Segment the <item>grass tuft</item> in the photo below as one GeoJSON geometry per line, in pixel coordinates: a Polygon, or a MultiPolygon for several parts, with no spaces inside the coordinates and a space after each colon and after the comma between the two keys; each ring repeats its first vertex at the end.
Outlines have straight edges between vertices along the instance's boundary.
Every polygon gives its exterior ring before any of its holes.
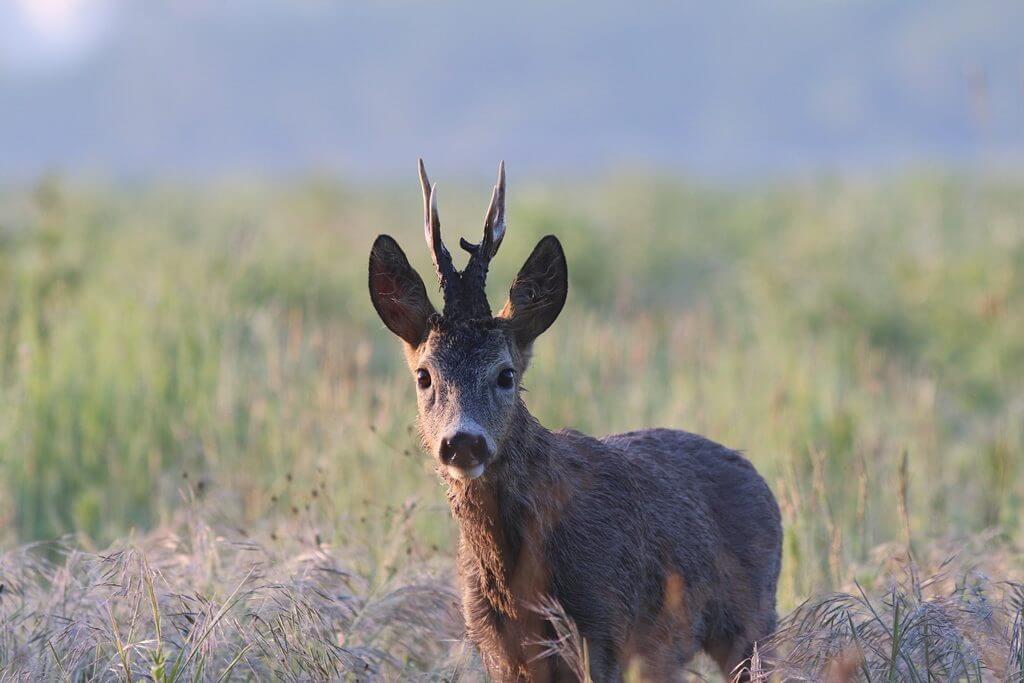
{"type": "Polygon", "coordinates": [[[82,552],[72,540],[28,545],[0,554],[0,576],[6,587],[0,601],[0,679],[46,680],[51,678],[173,682],[241,678],[293,680],[356,678],[403,678],[439,674],[461,642],[462,630],[457,601],[449,580],[422,569],[406,568],[378,586],[347,568],[345,552],[327,547],[308,548],[293,542],[267,542],[212,528],[195,521],[159,531],[99,553],[82,552]]]}

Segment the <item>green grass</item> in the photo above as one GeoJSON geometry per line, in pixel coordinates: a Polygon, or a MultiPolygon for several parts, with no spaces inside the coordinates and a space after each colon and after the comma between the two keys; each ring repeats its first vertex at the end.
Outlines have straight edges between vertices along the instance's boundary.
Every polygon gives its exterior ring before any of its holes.
{"type": "MultiPolygon", "coordinates": [[[[901,490],[913,541],[972,534],[994,526],[1008,543],[1024,540],[1024,179],[923,175],[874,182],[825,178],[764,189],[700,187],[656,178],[620,178],[593,185],[512,185],[508,236],[489,278],[492,304],[499,307],[511,277],[541,234],[558,233],[567,249],[571,284],[566,312],[537,345],[526,401],[543,423],[600,434],[655,425],[686,428],[747,452],[780,498],[787,533],[780,602],[787,610],[812,593],[836,587],[878,544],[905,538],[901,490]]],[[[80,531],[86,548],[167,523],[189,494],[213,502],[219,519],[272,531],[302,520],[337,545],[367,544],[371,572],[388,551],[373,549],[411,504],[414,537],[443,558],[450,554],[454,532],[439,484],[413,433],[414,393],[397,343],[376,319],[365,289],[365,261],[377,232],[394,234],[432,285],[422,233],[418,187],[412,178],[394,187],[359,188],[314,181],[290,185],[112,189],[47,181],[34,188],[0,193],[0,548],[80,531]]],[[[480,232],[487,188],[442,188],[441,216],[448,240],[480,232]]]]}

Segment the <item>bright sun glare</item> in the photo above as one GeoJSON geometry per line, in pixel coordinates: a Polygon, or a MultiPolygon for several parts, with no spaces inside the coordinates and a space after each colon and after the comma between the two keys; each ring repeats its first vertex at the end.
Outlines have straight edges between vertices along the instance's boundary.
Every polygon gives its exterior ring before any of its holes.
{"type": "Polygon", "coordinates": [[[89,0],[15,0],[26,22],[35,32],[44,36],[54,37],[67,36],[74,33],[76,25],[82,18],[83,12],[88,10],[89,0]]]}
{"type": "Polygon", "coordinates": [[[0,18],[10,23],[0,29],[0,37],[7,43],[0,51],[6,57],[6,61],[24,65],[63,63],[76,60],[89,52],[97,43],[108,23],[111,6],[110,0],[14,0],[6,11],[0,11],[0,18]]]}

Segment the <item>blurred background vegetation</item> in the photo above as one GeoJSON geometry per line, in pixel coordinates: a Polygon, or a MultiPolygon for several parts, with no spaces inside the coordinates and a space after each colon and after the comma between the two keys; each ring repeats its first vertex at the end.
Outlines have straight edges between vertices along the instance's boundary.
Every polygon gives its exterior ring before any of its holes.
{"type": "Polygon", "coordinates": [[[539,237],[555,232],[567,247],[570,297],[560,320],[538,342],[525,400],[544,424],[600,435],[648,426],[685,428],[746,452],[777,493],[787,530],[778,607],[798,624],[787,638],[842,649],[890,628],[887,665],[873,679],[980,678],[1024,670],[1020,588],[1024,534],[1024,170],[1024,4],[1010,0],[895,2],[728,1],[635,4],[593,0],[495,5],[467,0],[335,2],[280,0],[8,0],[0,8],[0,676],[158,678],[166,663],[189,652],[180,676],[211,677],[238,664],[255,678],[318,679],[377,671],[454,680],[473,656],[460,640],[452,566],[455,531],[441,485],[414,432],[415,392],[398,343],[375,316],[366,291],[366,259],[375,234],[393,234],[431,285],[414,159],[422,155],[439,186],[442,221],[448,242],[479,235],[495,164],[505,158],[509,171],[509,232],[489,277],[493,307],[539,237]],[[974,609],[977,613],[940,646],[979,664],[933,668],[928,637],[974,609]],[[836,634],[831,605],[853,604],[862,633],[836,634]]]}
{"type": "MultiPolygon", "coordinates": [[[[656,424],[696,431],[746,452],[776,490],[787,528],[782,607],[835,584],[878,543],[904,540],[909,529],[912,543],[997,528],[1005,541],[1024,541],[1024,178],[1005,174],[982,177],[921,172],[900,178],[821,177],[763,187],[707,185],[647,175],[619,175],[584,183],[511,183],[509,235],[489,277],[492,305],[499,306],[512,275],[541,235],[556,232],[567,246],[571,296],[559,322],[540,340],[527,381],[529,408],[549,427],[571,426],[597,435],[656,424]]],[[[415,504],[415,536],[447,554],[454,535],[441,487],[413,432],[415,395],[397,343],[376,319],[365,292],[365,260],[378,231],[397,237],[429,284],[433,281],[421,235],[419,192],[411,172],[407,183],[354,186],[316,179],[272,184],[164,185],[115,189],[49,178],[0,199],[0,547],[79,531],[95,545],[164,523],[189,498],[208,500],[225,520],[272,530],[284,520],[305,519],[331,542],[373,541],[387,534],[396,512],[415,504]]],[[[441,217],[449,240],[479,232],[488,192],[486,185],[442,185],[441,217]]]]}

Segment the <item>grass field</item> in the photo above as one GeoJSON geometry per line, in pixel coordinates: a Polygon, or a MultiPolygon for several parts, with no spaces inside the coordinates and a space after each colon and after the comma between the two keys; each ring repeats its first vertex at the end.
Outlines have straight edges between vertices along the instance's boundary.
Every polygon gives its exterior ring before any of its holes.
{"type": "MultiPolygon", "coordinates": [[[[251,676],[318,677],[317,672],[372,670],[393,677],[454,676],[475,666],[462,644],[450,585],[454,532],[441,487],[412,430],[416,399],[397,344],[376,318],[366,294],[366,256],[377,232],[394,234],[430,283],[416,180],[392,187],[354,187],[316,180],[287,185],[223,184],[215,188],[157,187],[111,189],[47,180],[32,188],[0,191],[0,675],[97,673],[114,678],[251,676]],[[272,604],[282,625],[258,638],[229,637],[231,624],[272,604]],[[332,584],[310,567],[347,576],[343,599],[328,600],[332,584]],[[303,612],[273,591],[292,597],[319,595],[303,612]],[[295,655],[304,638],[321,654],[295,655]]],[[[994,612],[1020,603],[1000,582],[1021,579],[1024,499],[1024,178],[921,174],[875,181],[823,177],[758,189],[710,187],[650,177],[622,177],[583,184],[511,184],[509,234],[490,272],[491,301],[498,306],[512,275],[542,234],[558,233],[570,259],[570,296],[562,317],[537,345],[526,402],[544,424],[604,434],[647,425],[692,430],[746,452],[777,493],[786,531],[779,609],[787,613],[812,596],[871,586],[899,623],[899,601],[885,603],[884,561],[912,555],[925,573],[959,548],[967,550],[945,599],[971,587],[968,575],[1007,595],[994,612]]],[[[448,238],[479,233],[488,188],[440,186],[441,216],[448,238]]],[[[1024,666],[1024,650],[1010,609],[996,628],[1006,637],[999,656],[1024,666]]],[[[914,680],[907,661],[877,679],[914,680]]],[[[979,653],[977,676],[999,670],[979,653]]]]}

